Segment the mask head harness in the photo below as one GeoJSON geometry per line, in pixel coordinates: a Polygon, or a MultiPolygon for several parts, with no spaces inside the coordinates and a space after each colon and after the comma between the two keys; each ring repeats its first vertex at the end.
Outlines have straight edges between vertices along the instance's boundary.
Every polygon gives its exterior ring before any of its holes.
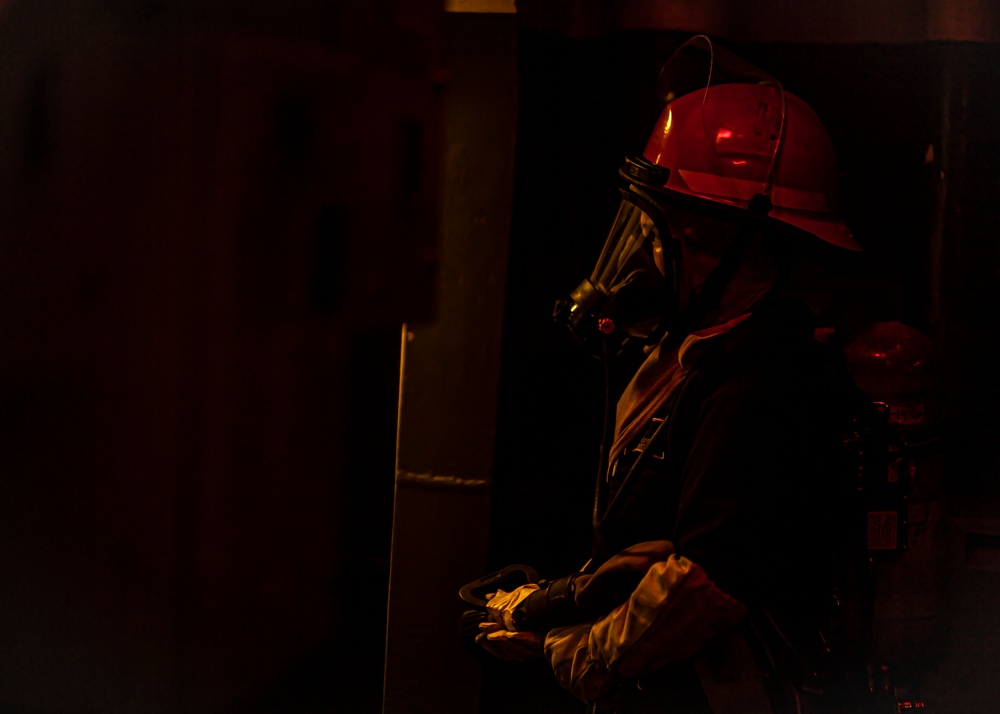
{"type": "Polygon", "coordinates": [[[557,302],[553,318],[567,327],[574,339],[598,357],[619,354],[628,340],[640,340],[646,347],[658,342],[669,332],[674,337],[683,337],[719,296],[738,264],[750,236],[771,212],[772,175],[784,126],[785,102],[780,83],[699,35],[682,45],[662,69],[658,88],[666,104],[641,156],[627,159],[619,172],[622,202],[593,272],[572,291],[568,299],[557,302]],[[715,216],[728,216],[744,229],[682,315],[678,315],[678,282],[682,227],[668,225],[675,215],[660,208],[670,205],[715,216]]]}
{"type": "Polygon", "coordinates": [[[678,340],[693,331],[707,312],[715,306],[744,256],[752,235],[763,227],[771,204],[766,193],[755,195],[746,209],[730,211],[669,195],[661,189],[671,171],[640,156],[627,158],[620,171],[622,203],[593,272],[572,291],[568,299],[557,301],[553,315],[554,319],[565,326],[574,340],[597,358],[618,355],[629,340],[638,340],[645,348],[654,345],[669,334],[678,340]],[[672,229],[661,205],[671,203],[714,217],[728,217],[741,227],[729,249],[722,254],[718,265],[691,297],[687,308],[680,312],[677,278],[681,255],[680,231],[672,229]]]}

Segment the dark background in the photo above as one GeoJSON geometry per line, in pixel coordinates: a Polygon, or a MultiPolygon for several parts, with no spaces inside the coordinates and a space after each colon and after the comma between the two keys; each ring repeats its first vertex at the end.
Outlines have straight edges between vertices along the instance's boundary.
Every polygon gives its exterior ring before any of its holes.
{"type": "MultiPolygon", "coordinates": [[[[580,37],[522,26],[512,16],[444,14],[436,4],[346,2],[277,8],[273,3],[96,2],[73,5],[9,0],[0,4],[0,454],[0,710],[7,712],[379,712],[386,652],[429,672],[452,640],[426,641],[406,630],[387,632],[401,327],[432,329],[449,295],[476,295],[467,271],[439,272],[441,209],[466,210],[478,167],[443,182],[443,164],[486,151],[472,120],[497,130],[495,150],[512,161],[505,265],[495,270],[502,350],[479,361],[498,367],[457,373],[496,390],[498,402],[480,407],[496,424],[487,507],[476,513],[490,537],[479,561],[447,572],[458,583],[511,562],[528,562],[545,574],[562,574],[585,561],[604,396],[600,366],[582,355],[551,322],[551,306],[588,274],[617,207],[616,174],[624,155],[640,151],[660,109],[653,90],[659,66],[692,33],[636,29],[580,37]],[[516,131],[488,118],[493,78],[515,77],[516,131]],[[448,105],[468,111],[469,123],[444,122],[448,105]]],[[[843,215],[867,253],[840,307],[845,332],[872,320],[901,320],[929,334],[939,353],[934,413],[945,435],[946,557],[956,565],[946,596],[930,619],[938,634],[922,659],[928,700],[970,713],[995,709],[999,601],[996,370],[998,140],[1000,48],[990,43],[754,43],[719,41],[770,73],[817,111],[834,139],[841,162],[843,215]]],[[[576,711],[544,667],[516,667],[463,654],[482,675],[479,711],[576,711]]],[[[427,679],[395,710],[433,711],[435,680],[427,679]]]]}

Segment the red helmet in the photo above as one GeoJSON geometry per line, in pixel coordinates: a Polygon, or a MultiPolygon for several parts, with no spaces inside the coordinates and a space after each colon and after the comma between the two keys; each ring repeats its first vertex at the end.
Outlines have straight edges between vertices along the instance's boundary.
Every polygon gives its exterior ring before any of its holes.
{"type": "Polygon", "coordinates": [[[911,325],[897,321],[871,322],[859,328],[843,349],[856,384],[874,400],[889,405],[889,420],[906,425],[919,424],[925,422],[925,402],[937,388],[937,360],[936,349],[931,338],[911,325]]]}
{"type": "Polygon", "coordinates": [[[783,90],[777,81],[713,44],[706,36],[697,36],[681,47],[661,73],[661,88],[667,101],[642,154],[646,160],[669,170],[663,189],[688,198],[741,210],[766,210],[767,217],[810,234],[841,249],[862,250],[836,211],[839,172],[831,138],[815,113],[803,100],[783,90]]]}

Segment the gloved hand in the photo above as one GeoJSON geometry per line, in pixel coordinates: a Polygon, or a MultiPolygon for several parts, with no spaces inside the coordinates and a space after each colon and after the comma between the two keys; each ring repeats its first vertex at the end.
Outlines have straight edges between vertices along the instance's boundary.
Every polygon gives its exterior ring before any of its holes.
{"type": "Polygon", "coordinates": [[[506,630],[500,625],[494,622],[485,622],[480,624],[481,633],[475,637],[475,642],[488,652],[500,659],[507,660],[529,661],[543,656],[544,648],[544,635],[531,632],[521,632],[506,630]]]}
{"type": "Polygon", "coordinates": [[[531,632],[519,632],[515,630],[512,618],[514,611],[521,602],[533,592],[538,591],[539,587],[535,582],[521,586],[510,592],[499,590],[489,598],[487,605],[488,620],[479,625],[480,633],[474,640],[487,651],[500,659],[525,661],[541,657],[543,653],[544,643],[544,635],[531,632]]]}

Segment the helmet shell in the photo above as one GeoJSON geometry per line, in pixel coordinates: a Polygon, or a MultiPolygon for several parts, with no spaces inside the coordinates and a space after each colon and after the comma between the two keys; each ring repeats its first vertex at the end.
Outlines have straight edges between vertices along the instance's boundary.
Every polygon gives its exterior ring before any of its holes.
{"type": "Polygon", "coordinates": [[[832,140],[815,112],[801,99],[777,86],[739,82],[713,85],[673,99],[664,107],[642,154],[647,160],[670,170],[662,189],[698,201],[750,212],[757,196],[766,196],[767,218],[803,231],[839,248],[854,251],[862,249],[836,211],[839,172],[832,140]]]}
{"type": "Polygon", "coordinates": [[[891,320],[868,323],[859,328],[844,347],[844,353],[856,384],[874,400],[886,403],[890,409],[890,420],[906,425],[925,423],[925,402],[936,394],[938,386],[936,349],[932,340],[925,333],[903,322],[891,320]]]}

